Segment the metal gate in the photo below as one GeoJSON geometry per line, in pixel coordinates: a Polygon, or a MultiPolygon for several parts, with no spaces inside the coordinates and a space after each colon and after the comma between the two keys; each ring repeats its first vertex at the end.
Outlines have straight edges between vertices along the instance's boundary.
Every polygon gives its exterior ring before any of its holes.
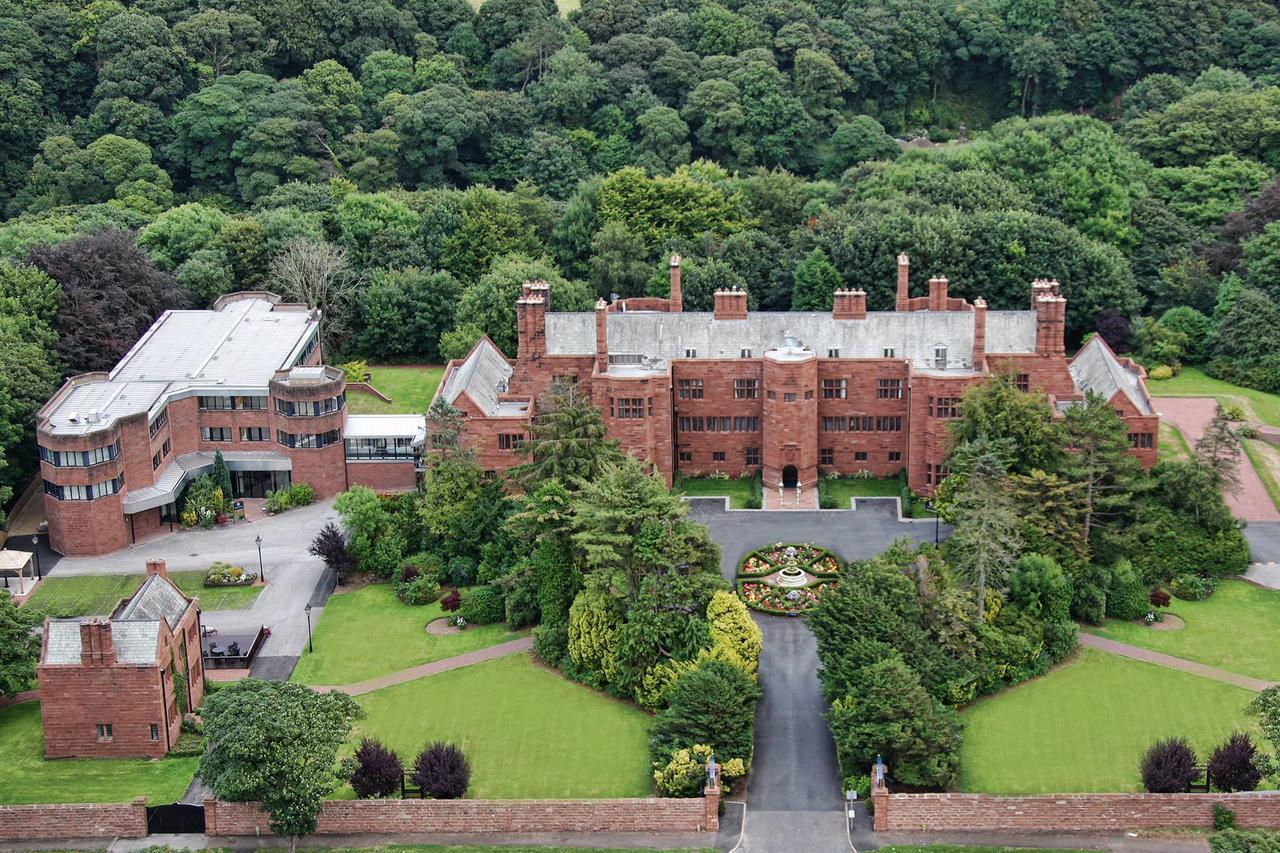
{"type": "Polygon", "coordinates": [[[194,805],[178,803],[161,806],[147,806],[146,811],[148,832],[152,834],[203,834],[205,830],[205,814],[203,805],[194,805]]]}

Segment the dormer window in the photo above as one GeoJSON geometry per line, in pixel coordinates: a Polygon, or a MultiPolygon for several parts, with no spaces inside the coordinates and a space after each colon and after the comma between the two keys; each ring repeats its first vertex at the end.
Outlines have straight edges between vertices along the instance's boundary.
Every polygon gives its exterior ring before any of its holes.
{"type": "Polygon", "coordinates": [[[946,345],[935,345],[934,352],[934,367],[940,369],[946,369],[948,361],[948,351],[946,345]]]}

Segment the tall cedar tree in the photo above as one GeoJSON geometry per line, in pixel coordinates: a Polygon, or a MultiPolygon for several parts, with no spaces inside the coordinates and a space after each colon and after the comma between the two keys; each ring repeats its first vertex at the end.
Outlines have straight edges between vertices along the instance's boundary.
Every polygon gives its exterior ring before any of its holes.
{"type": "Polygon", "coordinates": [[[1110,532],[1127,516],[1135,496],[1142,487],[1143,471],[1137,459],[1131,454],[1126,424],[1102,396],[1089,390],[1083,402],[1071,406],[1066,410],[1063,428],[1066,446],[1071,450],[1066,455],[1059,473],[1078,488],[1082,497],[1082,535],[1091,547],[1096,548],[1096,538],[1104,532],[1110,532]]]}
{"type": "Polygon", "coordinates": [[[629,455],[603,464],[597,477],[591,481],[579,480],[577,494],[573,502],[575,544],[584,553],[587,567],[592,571],[604,573],[611,588],[625,590],[628,601],[634,601],[640,594],[641,584],[645,577],[666,572],[674,565],[704,562],[705,555],[697,552],[692,531],[684,520],[689,508],[681,497],[671,492],[660,478],[647,472],[640,461],[629,455]]]}
{"type": "Polygon", "coordinates": [[[1019,520],[1009,478],[995,454],[987,453],[975,458],[963,489],[956,501],[954,533],[947,543],[947,551],[956,570],[974,586],[977,594],[976,615],[980,623],[985,611],[987,589],[1002,587],[1012,566],[1019,556],[1022,541],[1018,531],[1019,520]]]}
{"type": "Polygon", "coordinates": [[[1219,403],[1213,417],[1195,446],[1196,463],[1207,472],[1216,486],[1220,489],[1232,494],[1237,493],[1240,487],[1239,470],[1242,451],[1240,435],[1223,408],[1219,403]]]}
{"type": "Polygon", "coordinates": [[[185,306],[185,297],[170,275],[156,268],[144,252],[135,247],[131,233],[109,229],[94,235],[75,238],[53,246],[38,246],[30,251],[29,261],[61,285],[55,328],[59,335],[58,354],[71,373],[109,370],[165,310],[185,306]]]}
{"type": "Polygon", "coordinates": [[[529,437],[522,447],[522,453],[529,460],[512,471],[512,476],[528,490],[554,477],[573,490],[578,482],[594,480],[599,473],[602,463],[616,460],[620,457],[617,440],[609,438],[601,411],[569,380],[556,380],[538,399],[536,416],[530,426],[529,437]]]}

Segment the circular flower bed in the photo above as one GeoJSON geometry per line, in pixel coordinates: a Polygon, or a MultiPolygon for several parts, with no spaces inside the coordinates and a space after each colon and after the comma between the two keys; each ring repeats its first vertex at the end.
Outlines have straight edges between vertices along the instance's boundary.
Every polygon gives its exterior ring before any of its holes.
{"type": "Polygon", "coordinates": [[[748,607],[764,612],[783,615],[798,615],[816,604],[823,595],[839,588],[838,581],[828,581],[818,582],[802,588],[789,589],[755,581],[747,581],[740,584],[741,594],[748,607]]]}
{"type": "Polygon", "coordinates": [[[828,550],[807,543],[795,544],[778,543],[747,554],[739,565],[739,593],[748,607],[762,612],[785,615],[798,615],[815,605],[822,595],[838,587],[837,577],[841,568],[841,561],[828,550]]]}

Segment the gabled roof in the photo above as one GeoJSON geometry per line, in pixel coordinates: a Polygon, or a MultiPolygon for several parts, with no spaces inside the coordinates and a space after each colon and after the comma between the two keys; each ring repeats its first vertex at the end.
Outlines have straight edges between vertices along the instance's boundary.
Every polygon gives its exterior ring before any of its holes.
{"type": "Polygon", "coordinates": [[[1078,352],[1068,366],[1074,383],[1081,392],[1094,391],[1109,401],[1118,393],[1123,394],[1141,415],[1154,415],[1153,406],[1137,370],[1122,364],[1101,336],[1095,334],[1078,352]]]}
{"type": "Polygon", "coordinates": [[[496,346],[486,337],[482,337],[465,359],[450,372],[440,393],[441,399],[453,406],[458,397],[464,394],[487,415],[499,415],[499,394],[505,394],[514,370],[496,346]]]}
{"type": "Polygon", "coordinates": [[[158,574],[153,574],[148,576],[131,598],[124,601],[112,615],[113,622],[152,621],[163,618],[171,629],[175,627],[186,611],[191,602],[172,582],[158,574]]]}
{"type": "MultiPolygon", "coordinates": [[[[142,665],[156,664],[162,621],[173,631],[192,603],[170,580],[158,574],[148,576],[133,595],[120,603],[110,618],[110,627],[116,662],[121,664],[142,665]]],[[[81,662],[82,652],[81,624],[90,620],[86,618],[52,619],[48,621],[42,662],[49,664],[77,664],[81,662]]]]}

